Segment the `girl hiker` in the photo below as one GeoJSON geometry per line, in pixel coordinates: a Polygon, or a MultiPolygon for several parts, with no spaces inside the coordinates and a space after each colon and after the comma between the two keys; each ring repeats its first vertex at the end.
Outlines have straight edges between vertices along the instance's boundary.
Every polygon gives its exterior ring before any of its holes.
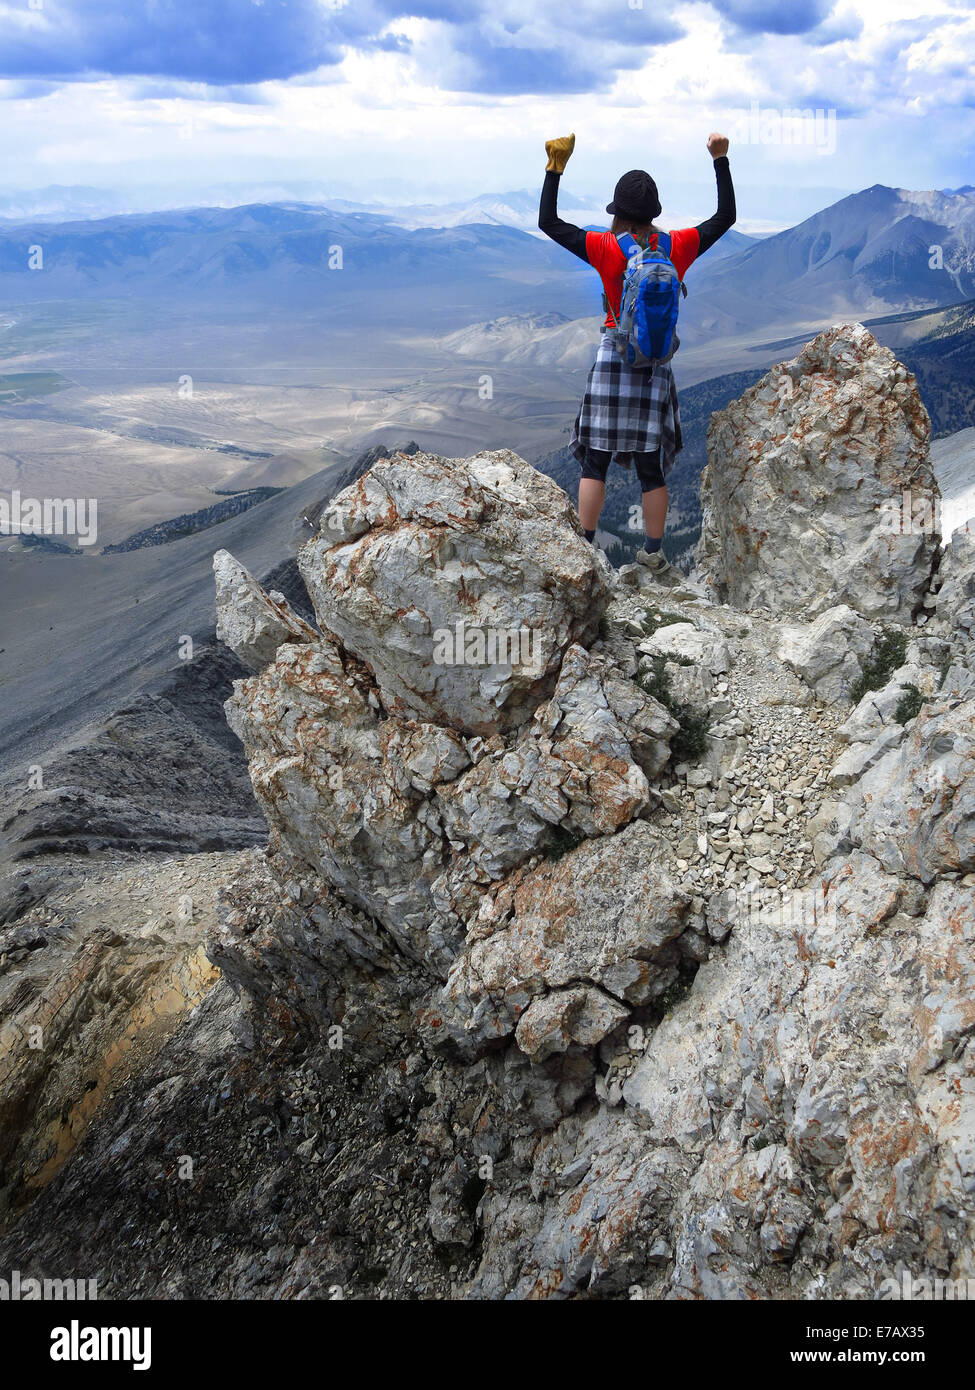
{"type": "MultiPolygon", "coordinates": [[[[644,359],[644,365],[627,365],[615,343],[628,322],[625,314],[621,325],[621,303],[629,255],[657,251],[674,288],[673,320],[676,324],[677,286],[693,261],[711,247],[736,220],[735,198],[727,154],[729,139],[713,132],[706,143],[716,171],[718,202],[716,214],[698,226],[672,232],[668,237],[652,224],[662,210],[654,180],[643,170],[633,170],[620,177],[606,211],[614,216],[609,232],[588,232],[561,219],[556,208],[559,180],[574,147],[575,135],[546,141],[547,162],[538,220],[540,230],[599,271],[608,308],[600,344],[568,446],[582,467],[577,510],[587,538],[592,542],[605,498],[607,469],[613,456],[627,468],[633,462],[641,485],[646,542],[636,559],[658,573],[670,568],[661,548],[668,505],[666,478],[682,445],[677,394],[669,359],[644,359]]],[[[668,354],[676,347],[677,338],[667,338],[668,354]]]]}

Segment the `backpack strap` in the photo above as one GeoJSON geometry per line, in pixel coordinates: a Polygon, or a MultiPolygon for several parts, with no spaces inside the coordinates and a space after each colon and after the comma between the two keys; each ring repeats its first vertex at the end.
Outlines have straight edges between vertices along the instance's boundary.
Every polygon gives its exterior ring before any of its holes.
{"type": "MultiPolygon", "coordinates": [[[[663,253],[667,258],[672,261],[672,239],[670,234],[665,232],[657,232],[657,249],[663,253]]],[[[686,285],[681,279],[680,284],[681,292],[683,297],[687,298],[687,290],[686,285]]]]}
{"type": "Polygon", "coordinates": [[[630,233],[622,233],[617,236],[618,243],[624,255],[628,261],[633,254],[641,249],[636,241],[630,233]]]}

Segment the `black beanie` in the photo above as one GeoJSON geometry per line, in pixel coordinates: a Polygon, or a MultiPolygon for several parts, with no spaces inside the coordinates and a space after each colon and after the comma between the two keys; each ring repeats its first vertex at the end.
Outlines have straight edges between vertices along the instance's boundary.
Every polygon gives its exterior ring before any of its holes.
{"type": "Polygon", "coordinates": [[[661,207],[655,182],[647,172],[640,170],[631,170],[623,175],[616,184],[613,200],[606,208],[606,212],[614,215],[629,216],[635,221],[650,222],[661,213],[661,207]]]}

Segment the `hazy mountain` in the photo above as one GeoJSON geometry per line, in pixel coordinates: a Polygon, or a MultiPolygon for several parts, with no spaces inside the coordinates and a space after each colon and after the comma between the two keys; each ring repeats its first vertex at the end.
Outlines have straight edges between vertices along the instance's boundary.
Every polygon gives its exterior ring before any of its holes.
{"type": "Polygon", "coordinates": [[[15,191],[0,195],[0,220],[63,220],[69,218],[102,216],[112,212],[120,212],[127,206],[120,196],[109,190],[81,185],[52,185],[40,189],[15,191]]]}
{"type": "Polygon", "coordinates": [[[975,192],[912,192],[876,185],[827,208],[793,228],[766,238],[732,257],[702,261],[695,278],[695,289],[709,301],[705,319],[713,331],[725,333],[751,330],[760,323],[822,324],[844,318],[957,303],[975,296],[975,192]]]}
{"type": "Polygon", "coordinates": [[[731,256],[735,256],[745,251],[755,248],[757,244],[764,242],[768,238],[744,234],[732,227],[705,253],[705,257],[699,262],[699,267],[719,261],[731,256]]]}
{"type": "Polygon", "coordinates": [[[185,293],[215,295],[244,292],[249,296],[275,298],[288,291],[305,300],[313,284],[326,281],[338,293],[353,280],[361,307],[382,310],[378,289],[431,287],[444,278],[463,278],[473,283],[498,275],[510,279],[567,270],[565,252],[513,228],[497,225],[466,225],[454,228],[409,230],[392,225],[382,216],[292,205],[258,204],[230,209],[206,208],[50,224],[40,230],[31,222],[0,226],[0,295],[12,301],[79,295],[136,292],[142,295],[185,293]],[[31,247],[41,248],[43,268],[30,268],[31,247]],[[368,280],[372,292],[364,299],[361,291],[368,280]],[[336,266],[336,247],[341,250],[341,267],[336,266]]]}
{"type": "Polygon", "coordinates": [[[541,366],[588,367],[592,362],[599,335],[599,319],[593,315],[575,321],[558,312],[509,315],[471,325],[446,336],[442,341],[442,347],[449,352],[486,361],[529,364],[541,366]]]}
{"type": "MultiPolygon", "coordinates": [[[[471,198],[444,203],[361,202],[333,196],[326,184],[297,181],[209,187],[205,196],[189,194],[186,190],[148,186],[119,191],[80,185],[54,185],[32,190],[18,190],[0,194],[0,221],[50,222],[80,219],[88,220],[172,210],[228,209],[259,204],[377,217],[408,230],[452,227],[473,224],[510,226],[536,234],[540,188],[481,194],[471,198]]],[[[563,188],[560,193],[560,210],[569,220],[604,227],[607,222],[603,199],[563,188]]]]}
{"type": "MultiPolygon", "coordinates": [[[[43,224],[20,222],[0,226],[0,295],[9,301],[120,294],[170,298],[174,292],[203,297],[304,302],[318,285],[339,297],[352,290],[357,314],[383,315],[392,295],[404,312],[420,315],[448,304],[492,307],[483,320],[508,312],[515,296],[529,313],[554,308],[529,288],[556,275],[568,288],[562,311],[581,312],[568,287],[591,272],[555,244],[502,222],[502,208],[519,217],[536,216],[534,192],[454,206],[455,225],[412,229],[392,222],[392,212],[347,210],[295,203],[258,203],[232,208],[200,208],[43,224]],[[41,247],[44,269],[30,269],[31,247],[41,247]],[[463,295],[442,292],[446,281],[464,283],[463,295]],[[340,246],[342,274],[328,266],[340,246]]],[[[842,318],[954,303],[975,295],[975,193],[912,193],[877,186],[845,199],[786,232],[756,241],[733,230],[692,269],[694,331],[715,334],[753,332],[758,325],[795,329],[842,318]],[[933,246],[941,247],[942,268],[929,269],[933,246]]],[[[567,360],[555,350],[552,362],[567,360]]]]}
{"type": "MultiPolygon", "coordinates": [[[[377,205],[351,202],[339,199],[325,198],[327,205],[337,210],[377,215],[407,229],[462,226],[473,223],[510,226],[529,231],[537,230],[539,189],[521,190],[502,193],[488,193],[466,200],[443,204],[377,205]]],[[[598,201],[595,197],[573,195],[569,190],[560,191],[560,210],[571,220],[586,221],[598,209],[598,201]]]]}
{"type": "MultiPolygon", "coordinates": [[[[537,226],[538,188],[495,193],[487,192],[465,200],[440,203],[361,202],[335,196],[325,182],[283,180],[208,186],[206,192],[152,184],[121,190],[75,185],[56,185],[0,193],[0,218],[32,221],[92,218],[192,208],[230,208],[258,203],[292,205],[377,216],[409,229],[480,223],[514,226],[529,231],[537,226]]],[[[579,196],[565,190],[560,202],[569,215],[602,212],[599,199],[590,195],[579,196]]]]}

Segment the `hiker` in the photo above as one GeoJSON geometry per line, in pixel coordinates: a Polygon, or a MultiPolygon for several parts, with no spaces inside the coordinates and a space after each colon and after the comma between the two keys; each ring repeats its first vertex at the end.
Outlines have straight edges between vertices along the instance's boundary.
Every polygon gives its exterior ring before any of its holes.
{"type": "Polygon", "coordinates": [[[717,213],[695,227],[664,233],[652,224],[661,211],[656,184],[645,170],[631,170],[620,178],[606,211],[614,217],[609,232],[586,231],[559,218],[557,207],[558,183],[575,145],[575,134],[546,141],[547,162],[538,220],[540,230],[600,272],[607,311],[599,347],[568,447],[582,466],[577,510],[587,538],[592,543],[605,498],[607,471],[613,455],[625,468],[633,464],[641,484],[646,540],[636,559],[658,574],[670,568],[661,548],[669,500],[665,480],[682,445],[677,394],[669,359],[676,347],[676,312],[685,273],[693,261],[711,247],[736,220],[735,197],[727,154],[729,139],[713,132],[706,143],[714,162],[718,199],[717,213]],[[671,315],[670,332],[657,333],[653,341],[665,345],[661,357],[644,357],[642,365],[628,365],[617,346],[618,339],[634,361],[634,350],[626,347],[627,310],[621,307],[628,256],[638,257],[649,252],[658,263],[652,270],[671,315]]]}

